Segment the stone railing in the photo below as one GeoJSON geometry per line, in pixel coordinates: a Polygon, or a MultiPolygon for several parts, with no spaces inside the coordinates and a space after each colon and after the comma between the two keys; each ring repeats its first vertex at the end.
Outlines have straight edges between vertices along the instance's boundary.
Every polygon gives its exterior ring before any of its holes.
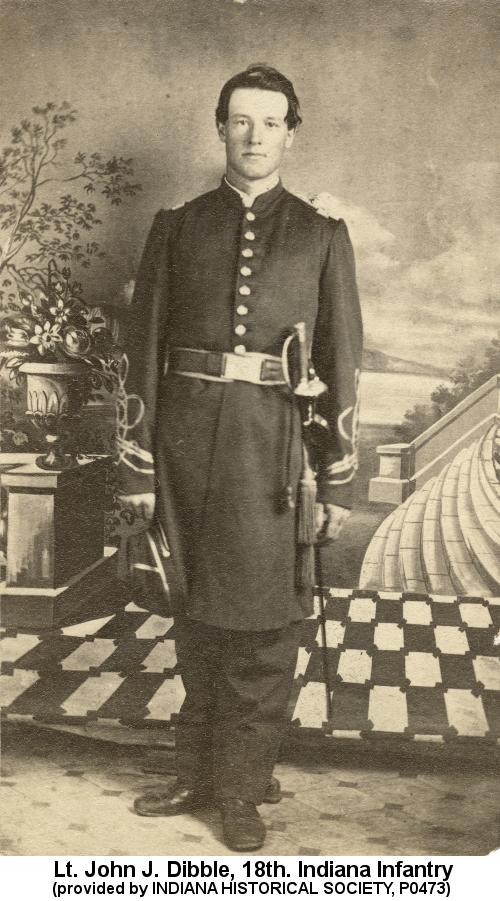
{"type": "Polygon", "coordinates": [[[500,375],[496,375],[461,402],[457,406],[409,444],[382,445],[377,448],[379,459],[379,475],[370,481],[369,500],[376,503],[387,503],[397,505],[404,502],[413,492],[421,487],[431,478],[439,473],[447,463],[454,459],[461,448],[470,445],[473,440],[483,434],[489,426],[496,422],[500,423],[500,375]]]}

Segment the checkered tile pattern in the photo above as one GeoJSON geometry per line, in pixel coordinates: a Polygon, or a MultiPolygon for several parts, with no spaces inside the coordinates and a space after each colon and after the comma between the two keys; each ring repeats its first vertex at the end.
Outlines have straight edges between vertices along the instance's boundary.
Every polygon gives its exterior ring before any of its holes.
{"type": "MultiPolygon", "coordinates": [[[[466,739],[500,744],[500,644],[494,642],[500,630],[500,598],[466,598],[327,589],[322,620],[318,597],[314,615],[304,622],[290,711],[293,726],[318,729],[335,738],[403,738],[407,740],[449,742],[466,739]]],[[[0,688],[4,715],[55,723],[79,723],[91,720],[115,721],[132,726],[174,724],[184,693],[175,652],[173,621],[151,614],[132,603],[117,615],[35,635],[5,630],[1,641],[2,669],[0,688]]]]}

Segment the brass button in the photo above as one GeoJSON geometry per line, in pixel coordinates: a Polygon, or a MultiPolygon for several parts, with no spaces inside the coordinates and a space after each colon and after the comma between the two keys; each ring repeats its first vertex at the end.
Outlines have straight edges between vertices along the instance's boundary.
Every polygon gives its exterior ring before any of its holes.
{"type": "Polygon", "coordinates": [[[235,334],[236,334],[241,337],[245,334],[247,330],[245,326],[242,323],[235,328],[235,334]]]}
{"type": "Polygon", "coordinates": [[[239,355],[243,355],[246,354],[246,347],[243,345],[238,345],[234,348],[234,352],[239,355]]]}
{"type": "Polygon", "coordinates": [[[244,234],[244,238],[247,240],[251,241],[255,240],[255,234],[251,231],[249,231],[244,234]]]}
{"type": "Polygon", "coordinates": [[[251,290],[248,285],[243,285],[238,288],[240,294],[243,295],[247,296],[251,294],[251,290]]]}
{"type": "Polygon", "coordinates": [[[236,311],[238,315],[243,316],[247,315],[249,311],[248,312],[248,308],[244,305],[242,304],[238,306],[236,311]]]}
{"type": "Polygon", "coordinates": [[[249,248],[244,248],[246,249],[242,250],[242,256],[246,257],[244,258],[249,258],[253,257],[254,253],[252,252],[254,251],[249,248]]]}
{"type": "Polygon", "coordinates": [[[254,221],[256,217],[255,214],[250,211],[247,211],[246,214],[246,219],[249,221],[254,221]]]}
{"type": "Polygon", "coordinates": [[[252,274],[252,270],[247,266],[243,266],[240,270],[240,272],[242,275],[247,277],[251,275],[252,274]]]}

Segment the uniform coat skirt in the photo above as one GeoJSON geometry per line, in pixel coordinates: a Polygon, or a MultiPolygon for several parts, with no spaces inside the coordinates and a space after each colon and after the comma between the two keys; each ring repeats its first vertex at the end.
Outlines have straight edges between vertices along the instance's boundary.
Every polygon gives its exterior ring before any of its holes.
{"type": "MultiPolygon", "coordinates": [[[[288,476],[295,499],[301,466],[301,433],[300,416],[293,397],[286,386],[261,386],[241,382],[223,383],[168,373],[161,384],[156,435],[155,463],[159,486],[160,516],[165,507],[161,496],[171,497],[188,583],[188,594],[184,613],[209,625],[232,630],[269,630],[279,628],[312,613],[312,592],[299,592],[295,586],[295,549],[296,511],[282,503],[288,476]]],[[[172,523],[165,522],[167,534],[172,533],[172,523]]]]}

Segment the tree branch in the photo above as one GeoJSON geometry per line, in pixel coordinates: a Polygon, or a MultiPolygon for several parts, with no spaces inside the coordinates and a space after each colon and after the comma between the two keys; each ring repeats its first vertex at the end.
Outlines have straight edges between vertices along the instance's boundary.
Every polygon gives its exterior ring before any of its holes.
{"type": "MultiPolygon", "coordinates": [[[[24,288],[25,290],[30,291],[32,290],[32,286],[29,281],[26,280],[26,276],[22,273],[27,272],[29,279],[29,271],[28,267],[23,267],[23,269],[19,269],[13,264],[8,264],[6,267],[8,273],[13,273],[14,278],[17,284],[24,288]]],[[[36,270],[34,270],[32,275],[36,275],[36,270]]]]}
{"type": "Polygon", "coordinates": [[[8,236],[0,250],[0,270],[17,271],[12,260],[22,254],[26,261],[35,260],[35,266],[50,255],[82,261],[93,255],[100,256],[98,244],[81,246],[79,231],[89,231],[102,221],[97,218],[95,205],[78,201],[83,189],[98,190],[112,204],[118,204],[123,197],[133,196],[142,187],[126,181],[133,174],[133,161],[114,157],[106,162],[98,152],[89,156],[80,152],[71,163],[73,174],[59,177],[61,163],[56,161],[67,141],[56,136],[75,120],[75,112],[68,103],[59,104],[47,103],[45,107],[33,107],[34,120],[23,119],[19,126],[12,130],[13,146],[6,148],[1,156],[2,171],[0,197],[10,197],[9,203],[3,202],[2,220],[4,224],[11,223],[5,231],[8,236]],[[40,202],[39,208],[34,208],[42,188],[58,182],[62,185],[80,182],[80,189],[74,197],[70,191],[55,204],[40,202]],[[52,166],[52,173],[46,172],[52,166]]]}
{"type": "Polygon", "coordinates": [[[0,256],[0,272],[7,266],[10,264],[10,260],[16,256],[29,240],[29,236],[27,236],[19,242],[14,245],[11,250],[12,245],[9,241],[6,246],[2,252],[0,256]]]}

